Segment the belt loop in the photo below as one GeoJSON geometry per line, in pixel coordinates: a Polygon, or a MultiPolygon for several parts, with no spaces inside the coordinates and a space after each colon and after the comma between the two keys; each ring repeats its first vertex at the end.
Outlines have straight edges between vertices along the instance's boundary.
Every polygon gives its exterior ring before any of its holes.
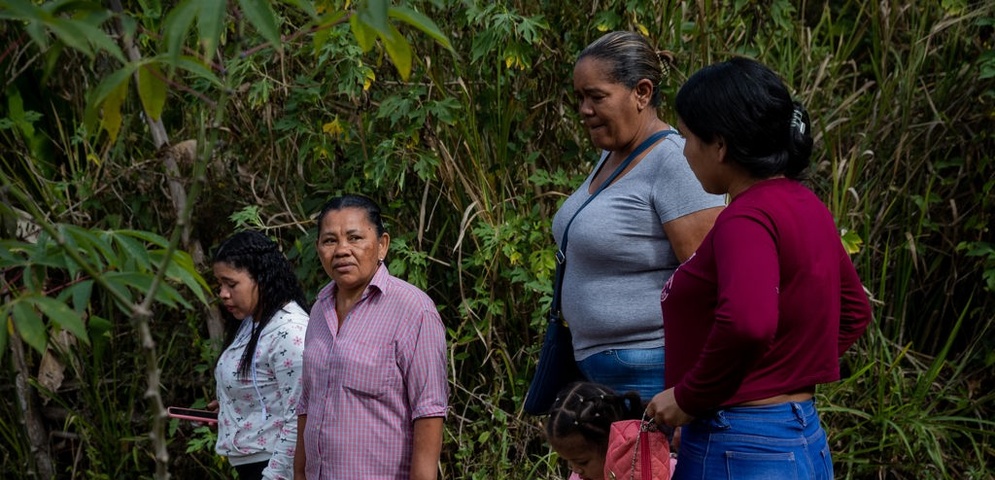
{"type": "Polygon", "coordinates": [[[725,430],[730,428],[730,424],[728,420],[724,417],[725,409],[720,409],[711,417],[710,422],[713,428],[725,430]]]}
{"type": "Polygon", "coordinates": [[[796,418],[802,427],[807,427],[807,420],[805,416],[804,410],[801,404],[796,402],[792,402],[790,403],[793,412],[796,418]]]}

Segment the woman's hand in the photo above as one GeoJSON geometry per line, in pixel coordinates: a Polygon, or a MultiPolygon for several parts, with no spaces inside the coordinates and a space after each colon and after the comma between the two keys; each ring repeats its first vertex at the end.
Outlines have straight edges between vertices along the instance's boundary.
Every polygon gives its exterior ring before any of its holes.
{"type": "Polygon", "coordinates": [[[679,427],[690,422],[694,417],[688,414],[681,409],[676,402],[673,388],[668,389],[655,395],[646,407],[646,416],[658,424],[662,424],[674,428],[679,427]]]}
{"type": "MultiPolygon", "coordinates": [[[[206,410],[213,412],[218,413],[220,409],[219,402],[215,399],[209,402],[206,406],[206,410]]],[[[207,426],[213,430],[217,430],[218,426],[218,422],[213,422],[211,423],[207,423],[207,426]]]]}

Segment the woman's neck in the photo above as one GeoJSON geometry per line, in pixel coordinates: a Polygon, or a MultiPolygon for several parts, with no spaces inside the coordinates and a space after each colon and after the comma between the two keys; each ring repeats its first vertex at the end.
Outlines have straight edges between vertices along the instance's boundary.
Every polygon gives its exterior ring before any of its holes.
{"type": "Polygon", "coordinates": [[[647,139],[656,132],[671,128],[668,124],[654,115],[652,119],[643,123],[639,129],[638,133],[634,136],[631,142],[621,149],[612,151],[610,157],[606,163],[606,167],[614,167],[618,165],[641,145],[647,139]]]}
{"type": "Polygon", "coordinates": [[[786,177],[782,174],[764,178],[758,178],[747,176],[738,178],[731,183],[728,189],[728,193],[730,196],[730,201],[739,195],[758,183],[775,179],[785,178],[786,177]]]}

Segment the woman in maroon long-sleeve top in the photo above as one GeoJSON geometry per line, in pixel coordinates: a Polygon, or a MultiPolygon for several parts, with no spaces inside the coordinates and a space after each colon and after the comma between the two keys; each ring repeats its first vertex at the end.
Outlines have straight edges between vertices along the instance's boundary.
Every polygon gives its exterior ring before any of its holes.
{"type": "Polygon", "coordinates": [[[754,60],[738,58],[702,69],[691,77],[675,98],[681,133],[687,138],[684,154],[706,192],[730,195],[731,201],[694,255],[680,266],[663,290],[662,305],[665,323],[667,390],[655,396],[646,410],[656,421],[674,427],[683,426],[675,480],[707,478],[792,478],[832,479],[833,469],[826,439],[812,398],[817,384],[839,380],[839,357],[862,335],[871,319],[870,306],[852,262],[843,248],[832,215],[816,195],[799,182],[809,163],[812,145],[808,115],[802,105],[793,101],[777,74],[754,60]]]}

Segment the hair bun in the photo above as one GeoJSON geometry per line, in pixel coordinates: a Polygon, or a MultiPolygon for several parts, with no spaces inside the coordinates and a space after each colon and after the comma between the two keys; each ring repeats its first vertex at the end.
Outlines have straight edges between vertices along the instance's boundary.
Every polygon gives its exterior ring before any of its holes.
{"type": "Polygon", "coordinates": [[[660,62],[662,73],[664,77],[668,77],[670,75],[671,67],[677,67],[676,56],[674,53],[668,50],[657,50],[656,54],[660,62]]]}

